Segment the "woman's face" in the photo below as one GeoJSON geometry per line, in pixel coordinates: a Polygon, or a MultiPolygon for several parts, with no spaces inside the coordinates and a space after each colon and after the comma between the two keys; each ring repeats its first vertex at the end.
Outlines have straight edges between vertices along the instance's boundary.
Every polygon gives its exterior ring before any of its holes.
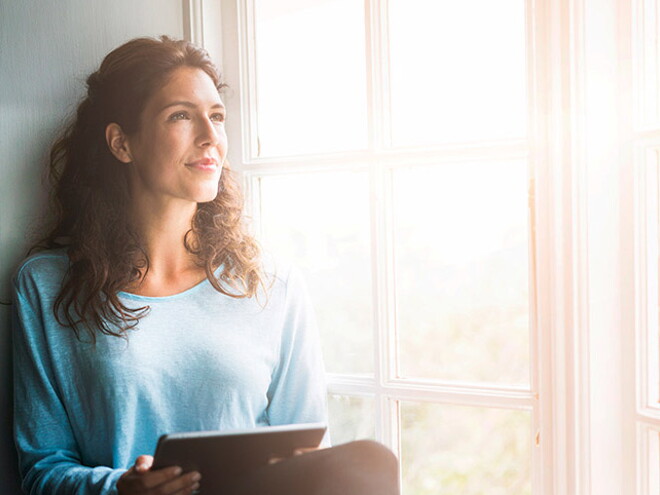
{"type": "Polygon", "coordinates": [[[224,125],[225,109],[212,79],[200,68],[180,67],[173,72],[166,84],[154,93],[147,102],[140,118],[139,130],[127,139],[131,157],[129,180],[132,197],[158,206],[173,200],[182,200],[199,203],[213,200],[218,192],[219,181],[227,149],[227,138],[224,125]]]}

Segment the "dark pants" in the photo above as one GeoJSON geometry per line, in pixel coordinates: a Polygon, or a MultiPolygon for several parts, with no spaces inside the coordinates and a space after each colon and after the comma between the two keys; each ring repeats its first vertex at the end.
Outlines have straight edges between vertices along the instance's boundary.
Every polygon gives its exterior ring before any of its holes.
{"type": "Polygon", "coordinates": [[[246,479],[241,481],[229,494],[233,495],[398,495],[398,461],[389,449],[378,443],[366,440],[362,440],[293,457],[274,464],[262,467],[255,471],[246,479]]]}

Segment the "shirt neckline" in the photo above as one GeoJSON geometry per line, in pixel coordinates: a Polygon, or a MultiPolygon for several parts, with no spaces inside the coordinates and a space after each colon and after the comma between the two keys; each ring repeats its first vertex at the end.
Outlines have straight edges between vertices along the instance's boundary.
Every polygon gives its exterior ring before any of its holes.
{"type": "MultiPolygon", "coordinates": [[[[146,296],[123,291],[118,291],[118,296],[127,299],[149,302],[162,302],[180,299],[200,290],[207,286],[212,286],[207,276],[202,280],[193,286],[178,293],[165,296],[146,296]]],[[[216,269],[214,273],[217,278],[223,266],[222,265],[216,269]]]]}

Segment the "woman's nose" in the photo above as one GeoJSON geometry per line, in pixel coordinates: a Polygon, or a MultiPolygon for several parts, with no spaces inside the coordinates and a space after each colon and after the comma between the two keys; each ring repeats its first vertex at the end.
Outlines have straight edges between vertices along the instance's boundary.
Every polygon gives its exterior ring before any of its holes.
{"type": "Polygon", "coordinates": [[[221,139],[219,135],[223,132],[222,125],[214,122],[208,118],[204,118],[200,124],[200,128],[198,132],[197,142],[199,146],[215,146],[219,144],[221,139]]]}

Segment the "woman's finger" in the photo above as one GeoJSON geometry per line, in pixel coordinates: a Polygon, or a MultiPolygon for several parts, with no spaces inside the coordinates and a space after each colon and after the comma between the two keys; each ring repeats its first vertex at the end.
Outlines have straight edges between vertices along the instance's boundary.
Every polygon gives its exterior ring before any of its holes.
{"type": "Polygon", "coordinates": [[[136,460],[134,465],[137,472],[143,472],[148,471],[152,467],[154,459],[153,456],[147,455],[140,455],[136,460]]]}
{"type": "Polygon", "coordinates": [[[198,489],[200,484],[201,476],[200,472],[193,471],[166,482],[156,487],[159,494],[168,495],[187,495],[198,489]]]}
{"type": "Polygon", "coordinates": [[[180,467],[176,466],[151,471],[151,470],[141,473],[135,473],[127,480],[132,488],[146,491],[154,488],[176,479],[180,477],[182,471],[180,467]]]}
{"type": "Polygon", "coordinates": [[[294,455],[301,455],[307,453],[308,453],[319,450],[321,449],[318,447],[307,447],[305,448],[298,448],[293,450],[294,455]]]}

